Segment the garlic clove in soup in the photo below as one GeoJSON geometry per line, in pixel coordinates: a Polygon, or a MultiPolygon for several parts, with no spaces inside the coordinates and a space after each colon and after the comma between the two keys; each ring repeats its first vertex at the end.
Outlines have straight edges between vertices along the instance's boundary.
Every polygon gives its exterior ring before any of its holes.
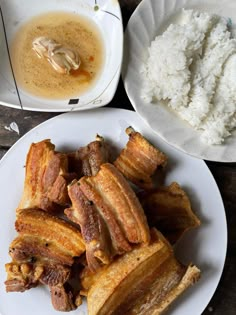
{"type": "Polygon", "coordinates": [[[81,61],[78,53],[71,49],[63,46],[52,39],[45,37],[38,37],[33,40],[32,47],[35,52],[39,58],[43,58],[47,59],[54,69],[59,73],[65,74],[69,74],[71,70],[76,70],[80,67],[81,61]]]}
{"type": "Polygon", "coordinates": [[[80,61],[78,53],[70,49],[69,49],[62,46],[57,48],[56,48],[50,53],[49,51],[49,61],[55,70],[60,73],[69,73],[71,69],[76,70],[78,69],[80,65],[80,61]]]}

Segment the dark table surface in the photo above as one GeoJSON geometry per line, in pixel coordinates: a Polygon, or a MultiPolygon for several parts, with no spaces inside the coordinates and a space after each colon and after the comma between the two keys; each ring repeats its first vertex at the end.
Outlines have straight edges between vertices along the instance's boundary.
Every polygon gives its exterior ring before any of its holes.
{"type": "MultiPolygon", "coordinates": [[[[218,185],[224,202],[228,225],[228,248],[226,261],[224,271],[218,287],[211,301],[210,301],[203,314],[222,315],[236,315],[236,163],[227,164],[225,163],[209,162],[205,161],[212,173],[218,185]]],[[[42,122],[50,118],[55,116],[60,113],[44,113],[18,110],[1,106],[0,113],[0,159],[4,155],[13,144],[28,131],[42,122]],[[11,122],[16,122],[19,128],[19,133],[7,129],[11,122]]],[[[112,101],[107,106],[111,107],[122,108],[133,110],[125,91],[121,79],[117,91],[112,101]]],[[[140,0],[120,0],[122,11],[124,26],[126,25],[130,16],[140,0]]],[[[217,244],[215,244],[215,250],[217,250],[217,244]]]]}

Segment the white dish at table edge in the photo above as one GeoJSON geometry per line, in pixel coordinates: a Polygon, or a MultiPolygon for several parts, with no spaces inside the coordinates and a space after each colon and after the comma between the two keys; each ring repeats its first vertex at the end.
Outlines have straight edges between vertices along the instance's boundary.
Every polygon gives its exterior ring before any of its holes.
{"type": "Polygon", "coordinates": [[[55,112],[78,111],[96,108],[108,104],[112,99],[116,91],[119,79],[123,55],[123,28],[121,12],[118,1],[110,0],[63,0],[59,1],[55,0],[43,0],[36,2],[32,5],[32,0],[23,0],[19,2],[18,0],[0,0],[0,98],[0,105],[27,110],[49,112],[55,112]],[[93,86],[88,91],[83,94],[62,100],[55,100],[37,97],[30,94],[20,88],[15,79],[9,56],[9,47],[14,36],[20,26],[33,17],[42,14],[56,11],[64,11],[78,14],[92,20],[96,24],[100,31],[104,42],[105,60],[102,70],[93,86]]]}
{"type": "Polygon", "coordinates": [[[148,104],[140,97],[142,86],[142,76],[140,72],[140,67],[146,59],[148,55],[148,48],[153,40],[165,30],[167,26],[173,22],[176,15],[182,8],[199,10],[224,16],[232,19],[233,23],[236,22],[236,2],[232,0],[227,0],[223,1],[217,0],[143,0],[134,12],[130,19],[125,33],[124,44],[124,58],[122,74],[126,91],[129,98],[135,110],[144,120],[160,137],[171,145],[182,151],[195,157],[211,161],[228,162],[236,162],[236,130],[234,130],[231,137],[228,137],[222,145],[207,145],[200,140],[200,131],[196,131],[186,122],[181,119],[166,107],[159,104],[148,104]]]}
{"type": "MultiPolygon", "coordinates": [[[[173,181],[177,181],[188,193],[194,210],[202,222],[201,227],[188,232],[181,240],[176,248],[176,253],[181,262],[188,264],[192,262],[198,266],[202,272],[201,278],[197,284],[187,290],[170,308],[167,314],[172,315],[200,315],[205,308],[213,295],[221,276],[225,259],[227,243],[227,228],[224,208],[218,188],[209,170],[203,161],[191,157],[169,146],[152,131],[135,112],[120,109],[102,108],[92,111],[88,111],[62,114],[47,121],[33,129],[20,139],[9,151],[0,162],[0,194],[2,213],[2,226],[0,230],[0,246],[1,250],[0,261],[0,315],[9,315],[21,314],[28,315],[49,315],[58,314],[52,307],[48,290],[44,287],[35,288],[23,293],[6,293],[3,282],[7,279],[3,265],[11,260],[8,254],[8,246],[16,235],[14,228],[15,212],[23,190],[25,158],[31,143],[50,138],[55,145],[57,150],[71,151],[92,141],[97,133],[101,135],[119,149],[125,146],[128,139],[124,129],[130,125],[140,132],[156,146],[167,154],[169,162],[166,172],[165,185],[169,185],[173,181]]],[[[77,310],[69,314],[87,314],[86,303],[77,310]]]]}

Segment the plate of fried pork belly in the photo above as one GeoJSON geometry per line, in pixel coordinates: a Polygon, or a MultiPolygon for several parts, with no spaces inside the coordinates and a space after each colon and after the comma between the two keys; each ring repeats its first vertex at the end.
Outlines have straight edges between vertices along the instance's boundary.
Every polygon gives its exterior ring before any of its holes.
{"type": "Polygon", "coordinates": [[[204,310],[214,293],[220,279],[224,264],[227,244],[227,228],[223,203],[215,181],[204,162],[178,151],[164,142],[146,126],[136,113],[119,109],[103,108],[92,112],[66,113],[45,122],[29,132],[14,145],[0,162],[0,190],[2,221],[0,232],[0,314],[51,315],[63,310],[72,314],[94,315],[145,314],[199,315],[204,310]]]}

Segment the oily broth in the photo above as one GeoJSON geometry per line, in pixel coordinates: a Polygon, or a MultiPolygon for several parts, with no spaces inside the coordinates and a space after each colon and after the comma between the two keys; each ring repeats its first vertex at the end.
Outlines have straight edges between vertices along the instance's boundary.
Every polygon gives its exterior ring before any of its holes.
{"type": "Polygon", "coordinates": [[[11,55],[14,72],[17,82],[21,88],[32,95],[53,99],[63,99],[81,95],[93,86],[101,72],[104,61],[105,52],[102,37],[95,23],[84,17],[72,13],[58,12],[54,12],[35,17],[24,25],[18,32],[13,40],[11,47],[11,55]],[[81,65],[79,70],[73,71],[69,74],[60,74],[55,71],[46,59],[39,59],[32,48],[32,41],[38,36],[43,36],[48,37],[67,47],[77,50],[81,59],[81,65]]]}

